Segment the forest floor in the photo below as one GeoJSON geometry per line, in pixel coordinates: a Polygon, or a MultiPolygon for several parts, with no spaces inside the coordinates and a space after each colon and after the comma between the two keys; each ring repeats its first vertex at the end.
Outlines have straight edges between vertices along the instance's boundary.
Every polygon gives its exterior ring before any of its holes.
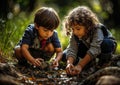
{"type": "MultiPolygon", "coordinates": [[[[15,60],[11,62],[9,62],[1,56],[0,57],[0,84],[3,85],[79,85],[77,84],[82,85],[86,85],[86,84],[80,84],[80,80],[79,76],[68,76],[65,71],[65,67],[63,66],[58,68],[52,69],[51,68],[49,64],[45,62],[43,64],[44,69],[43,69],[36,67],[33,66],[29,64],[24,66],[22,66],[18,64],[17,64],[16,60],[15,60]]],[[[107,70],[110,72],[105,73],[106,69],[104,70],[100,70],[98,73],[100,74],[98,75],[99,74],[94,74],[97,75],[96,79],[102,75],[108,74],[112,75],[113,73],[118,76],[118,73],[120,76],[119,72],[120,74],[120,65],[119,67],[120,61],[120,56],[116,56],[118,57],[113,60],[115,61],[111,61],[111,65],[109,69],[108,67],[107,70]],[[116,68],[113,68],[114,67],[116,68]]],[[[88,84],[88,81],[92,81],[92,80],[96,81],[94,77],[94,80],[93,77],[94,75],[91,76],[85,80],[84,79],[84,83],[87,82],[87,84],[88,85],[92,85],[93,84],[88,84]]]]}
{"type": "Polygon", "coordinates": [[[0,55],[0,84],[9,85],[70,85],[68,84],[72,85],[76,85],[78,83],[77,76],[71,77],[72,76],[67,76],[66,71],[65,73],[64,67],[61,67],[52,69],[48,63],[44,62],[42,66],[44,67],[42,68],[35,67],[29,64],[24,65],[26,66],[22,66],[18,64],[17,64],[16,60],[11,62],[9,62],[2,57],[0,55]]]}

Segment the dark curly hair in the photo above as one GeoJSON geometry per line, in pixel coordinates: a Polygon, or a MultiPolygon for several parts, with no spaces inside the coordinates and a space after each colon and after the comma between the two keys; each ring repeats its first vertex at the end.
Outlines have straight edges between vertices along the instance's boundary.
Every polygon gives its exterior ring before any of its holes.
{"type": "Polygon", "coordinates": [[[85,27],[87,30],[88,31],[86,35],[88,36],[92,33],[90,32],[94,32],[92,31],[96,29],[92,29],[95,27],[93,26],[97,26],[95,25],[99,23],[99,21],[96,15],[94,15],[96,14],[92,12],[88,7],[84,6],[79,6],[73,9],[73,10],[69,12],[68,16],[66,16],[64,22],[64,26],[66,30],[66,34],[68,35],[72,34],[71,33],[72,28],[70,27],[76,24],[85,26],[85,27]]]}

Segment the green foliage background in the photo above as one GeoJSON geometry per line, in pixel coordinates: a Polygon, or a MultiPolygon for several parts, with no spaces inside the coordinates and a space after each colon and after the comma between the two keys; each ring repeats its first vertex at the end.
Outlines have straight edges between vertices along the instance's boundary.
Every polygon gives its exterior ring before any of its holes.
{"type": "MultiPolygon", "coordinates": [[[[58,13],[60,15],[61,23],[57,30],[59,35],[60,40],[63,48],[63,50],[67,47],[69,39],[70,38],[65,35],[65,31],[63,30],[62,21],[69,10],[81,4],[82,5],[86,5],[92,8],[92,10],[96,12],[101,20],[102,23],[104,21],[100,18],[103,17],[105,20],[108,17],[106,13],[107,12],[102,11],[102,9],[99,3],[97,1],[99,0],[91,0],[91,2],[90,2],[86,0],[82,0],[78,1],[79,0],[73,1],[75,0],[69,0],[69,4],[67,0],[36,0],[35,6],[33,10],[30,12],[29,12],[26,10],[25,9],[26,8],[29,1],[30,0],[16,0],[15,4],[16,3],[22,6],[21,8],[22,8],[25,10],[20,9],[22,10],[16,8],[16,12],[15,10],[11,12],[10,13],[8,19],[5,20],[1,18],[0,21],[0,50],[0,54],[1,54],[8,57],[8,58],[12,58],[11,57],[13,53],[13,50],[15,46],[18,42],[22,36],[27,26],[31,23],[33,23],[34,14],[37,8],[44,6],[49,6],[54,8],[58,13]],[[65,3],[62,3],[63,2],[65,3]],[[45,4],[46,3],[48,4],[45,4]]],[[[115,37],[118,43],[116,54],[119,54],[120,52],[120,38],[119,31],[120,31],[117,27],[113,27],[110,29],[113,34],[115,37]]]]}

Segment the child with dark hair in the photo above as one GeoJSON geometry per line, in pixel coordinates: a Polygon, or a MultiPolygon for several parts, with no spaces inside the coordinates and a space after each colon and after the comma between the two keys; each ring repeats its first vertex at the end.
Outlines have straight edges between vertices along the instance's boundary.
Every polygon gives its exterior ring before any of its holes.
{"type": "Polygon", "coordinates": [[[25,31],[25,32],[22,38],[19,43],[15,48],[14,51],[15,51],[15,55],[17,58],[19,62],[18,63],[22,65],[23,63],[23,66],[26,62],[27,61],[33,65],[36,66],[41,67],[42,64],[41,64],[43,60],[48,60],[52,57],[54,53],[56,53],[56,57],[54,61],[53,62],[53,66],[58,66],[58,63],[61,58],[62,54],[62,50],[60,42],[58,36],[57,31],[55,29],[59,26],[60,20],[58,15],[54,9],[49,7],[40,7],[42,8],[38,9],[36,13],[35,12],[34,24],[30,24],[25,31]]]}
{"type": "Polygon", "coordinates": [[[92,67],[90,66],[95,66],[96,59],[98,56],[99,60],[99,64],[103,65],[103,61],[105,64],[105,62],[110,61],[112,55],[115,50],[116,45],[114,41],[113,37],[110,31],[102,24],[100,22],[97,17],[88,7],[84,6],[78,6],[69,12],[68,16],[65,17],[64,25],[66,30],[67,35],[71,35],[70,38],[69,44],[67,48],[64,52],[63,56],[63,60],[66,56],[67,62],[66,71],[68,75],[77,75],[83,72],[83,74],[85,69],[89,69],[87,73],[94,71],[90,69],[92,67]]]}

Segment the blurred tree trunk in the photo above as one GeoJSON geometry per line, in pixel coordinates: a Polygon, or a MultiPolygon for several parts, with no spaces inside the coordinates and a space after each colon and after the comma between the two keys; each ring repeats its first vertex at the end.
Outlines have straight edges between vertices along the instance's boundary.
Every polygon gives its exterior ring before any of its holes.
{"type": "Polygon", "coordinates": [[[103,11],[105,11],[106,12],[108,17],[105,21],[105,23],[111,26],[116,27],[120,27],[120,21],[119,23],[120,17],[120,0],[100,0],[100,2],[103,8],[102,7],[103,11]]]}
{"type": "Polygon", "coordinates": [[[9,7],[8,0],[1,0],[0,3],[0,19],[7,19],[7,15],[9,11],[9,7]]]}
{"type": "Polygon", "coordinates": [[[30,0],[28,4],[28,12],[32,12],[33,11],[35,7],[35,2],[37,1],[33,0],[30,0]]]}
{"type": "Polygon", "coordinates": [[[119,22],[120,18],[120,0],[109,0],[112,2],[113,6],[113,12],[110,16],[110,19],[111,17],[113,21],[115,26],[119,26],[120,28],[120,20],[119,22]]]}
{"type": "Polygon", "coordinates": [[[22,0],[19,3],[18,0],[15,1],[14,0],[2,0],[0,1],[0,19],[5,19],[6,20],[7,19],[7,16],[9,12],[13,12],[14,6],[15,4],[19,4],[21,8],[20,9],[21,11],[32,12],[34,9],[35,8],[35,3],[36,1],[35,0],[26,0],[26,1],[22,0]],[[25,4],[26,2],[27,4],[25,4]],[[24,5],[25,4],[25,5],[24,5]]]}

